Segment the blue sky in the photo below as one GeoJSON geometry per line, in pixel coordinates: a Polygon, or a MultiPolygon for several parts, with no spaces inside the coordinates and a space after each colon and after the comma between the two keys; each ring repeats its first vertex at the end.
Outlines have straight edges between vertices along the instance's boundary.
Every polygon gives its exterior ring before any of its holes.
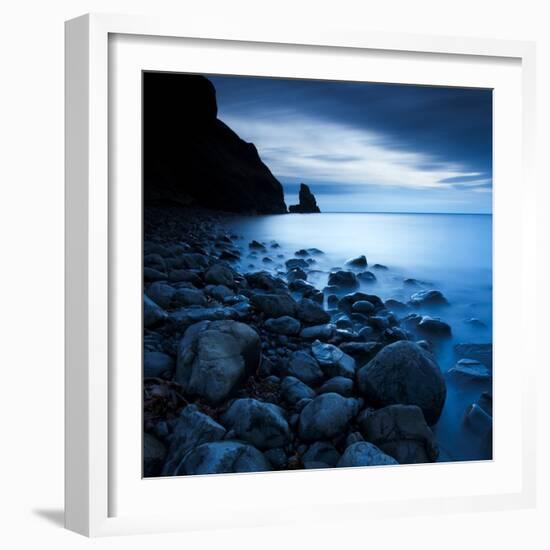
{"type": "Polygon", "coordinates": [[[347,82],[208,76],[217,89],[218,116],[244,139],[255,144],[262,159],[284,186],[286,204],[296,203],[299,182],[307,183],[313,191],[323,212],[423,212],[490,213],[492,201],[492,94],[491,90],[347,82]]]}

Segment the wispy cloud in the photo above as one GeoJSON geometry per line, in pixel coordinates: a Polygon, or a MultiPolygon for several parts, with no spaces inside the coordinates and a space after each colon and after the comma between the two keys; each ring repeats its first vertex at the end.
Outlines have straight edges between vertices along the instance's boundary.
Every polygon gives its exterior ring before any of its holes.
{"type": "Polygon", "coordinates": [[[382,186],[415,189],[452,189],[491,190],[491,181],[486,174],[472,171],[460,163],[441,160],[425,152],[404,149],[391,142],[391,138],[378,132],[341,123],[311,117],[286,109],[279,112],[271,112],[269,117],[223,116],[223,120],[244,139],[255,144],[262,158],[278,178],[298,178],[307,181],[315,181],[317,185],[325,183],[333,185],[335,181],[350,185],[382,186]]]}

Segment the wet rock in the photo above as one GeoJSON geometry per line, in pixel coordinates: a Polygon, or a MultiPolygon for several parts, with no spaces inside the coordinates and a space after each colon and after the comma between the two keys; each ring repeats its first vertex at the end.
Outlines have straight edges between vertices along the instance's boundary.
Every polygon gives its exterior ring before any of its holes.
{"type": "Polygon", "coordinates": [[[331,443],[325,442],[314,442],[307,450],[302,457],[303,463],[321,463],[326,465],[326,467],[335,467],[341,455],[331,443]]]}
{"type": "Polygon", "coordinates": [[[286,294],[262,293],[256,293],[252,295],[251,300],[252,304],[269,318],[276,318],[286,316],[294,317],[296,313],[296,303],[291,296],[286,294]]]}
{"type": "Polygon", "coordinates": [[[375,445],[385,453],[391,456],[401,464],[435,462],[439,455],[438,445],[432,432],[428,426],[419,407],[410,405],[393,405],[360,415],[358,422],[361,432],[366,439],[375,445]]]}
{"type": "Polygon", "coordinates": [[[143,272],[143,277],[146,282],[165,281],[167,277],[166,273],[157,270],[149,267],[144,267],[143,272]]]}
{"type": "MultiPolygon", "coordinates": [[[[231,296],[235,293],[229,288],[223,285],[209,285],[205,289],[206,294],[216,300],[220,302],[224,302],[225,304],[225,299],[231,296]]],[[[198,305],[203,305],[202,303],[198,305]]]]}
{"type": "Polygon", "coordinates": [[[341,376],[354,379],[355,375],[355,369],[356,367],[355,360],[340,349],[334,345],[323,343],[318,340],[312,344],[312,353],[326,376],[330,377],[341,376]]]}
{"type": "Polygon", "coordinates": [[[297,267],[292,269],[288,271],[287,275],[287,279],[290,283],[291,282],[299,280],[304,280],[304,282],[307,278],[307,273],[302,269],[297,267]]]}
{"type": "Polygon", "coordinates": [[[261,343],[257,332],[247,325],[236,321],[215,321],[200,323],[188,328],[178,347],[178,355],[175,379],[189,394],[201,396],[211,403],[216,404],[227,398],[244,378],[258,368],[261,354],[261,343]]]}
{"type": "Polygon", "coordinates": [[[480,436],[486,436],[492,433],[492,417],[476,403],[474,403],[467,409],[464,421],[465,425],[474,433],[480,436]]]}
{"type": "Polygon", "coordinates": [[[199,411],[196,405],[188,405],[181,412],[174,424],[174,428],[171,437],[169,451],[163,471],[163,475],[167,476],[173,475],[185,455],[192,449],[204,443],[222,440],[226,433],[225,428],[216,422],[209,416],[199,411]]]}
{"type": "Polygon", "coordinates": [[[324,255],[324,252],[321,250],[317,248],[308,248],[307,250],[309,254],[318,256],[320,255],[324,255]]]}
{"type": "Polygon", "coordinates": [[[458,358],[463,358],[476,360],[484,364],[487,368],[492,369],[492,363],[493,359],[492,354],[492,344],[488,343],[484,344],[466,343],[456,344],[454,348],[455,354],[458,358]]]}
{"type": "Polygon", "coordinates": [[[374,269],[382,271],[387,271],[388,269],[389,268],[385,265],[376,263],[372,267],[372,269],[374,269]]]}
{"type": "Polygon", "coordinates": [[[200,445],[187,454],[176,471],[174,475],[194,475],[249,472],[271,471],[272,467],[269,462],[259,450],[252,446],[235,441],[219,441],[200,445]]]}
{"type": "Polygon", "coordinates": [[[363,271],[365,272],[358,273],[357,276],[358,280],[365,283],[372,283],[376,282],[377,278],[376,278],[375,274],[369,271],[363,271]]]}
{"type": "Polygon", "coordinates": [[[207,301],[202,291],[194,289],[180,288],[175,291],[172,298],[173,304],[175,306],[190,306],[188,305],[207,306],[207,301]]]}
{"type": "Polygon", "coordinates": [[[214,321],[233,320],[240,316],[238,312],[234,307],[215,306],[211,307],[189,306],[177,310],[170,313],[169,319],[177,328],[186,328],[193,324],[205,321],[214,321]]]}
{"type": "Polygon", "coordinates": [[[147,288],[146,293],[156,304],[165,309],[170,307],[175,290],[172,286],[165,282],[154,282],[147,288]]]}
{"type": "Polygon", "coordinates": [[[328,284],[342,290],[352,290],[358,288],[359,284],[356,276],[354,273],[347,271],[337,271],[329,274],[328,284]]]}
{"type": "Polygon", "coordinates": [[[274,449],[270,449],[264,452],[264,455],[273,467],[277,470],[281,470],[287,468],[288,460],[286,454],[282,448],[276,448],[274,449]]]}
{"type": "Polygon", "coordinates": [[[411,405],[416,405],[420,407],[428,424],[432,425],[439,419],[446,397],[446,388],[445,381],[433,356],[414,343],[407,341],[401,341],[386,346],[366,365],[357,372],[357,380],[360,391],[366,398],[367,402],[379,407],[396,404],[411,405]]]}
{"type": "Polygon", "coordinates": [[[392,311],[397,313],[401,313],[405,312],[409,310],[409,306],[406,304],[398,300],[392,299],[388,299],[385,303],[386,308],[392,311]]]}
{"type": "Polygon", "coordinates": [[[162,324],[168,317],[167,313],[152,300],[146,295],[144,295],[143,319],[144,327],[147,328],[162,324]]]}
{"type": "Polygon", "coordinates": [[[340,344],[340,349],[345,353],[362,362],[372,359],[381,348],[382,344],[375,342],[348,342],[340,344]]]}
{"type": "Polygon", "coordinates": [[[375,308],[373,304],[365,300],[360,300],[352,304],[351,311],[355,313],[360,313],[364,314],[369,315],[373,314],[375,312],[375,308]]]}
{"type": "Polygon", "coordinates": [[[345,432],[347,426],[352,419],[356,416],[359,411],[359,404],[358,400],[350,398],[345,398],[338,394],[334,393],[327,393],[316,397],[303,409],[300,415],[299,426],[299,434],[301,439],[305,441],[314,441],[326,439],[330,439],[345,432]]]}
{"type": "Polygon", "coordinates": [[[482,363],[478,361],[470,359],[462,359],[457,362],[455,366],[448,371],[448,376],[458,382],[485,382],[489,381],[491,377],[491,373],[487,367],[482,363]]]}
{"type": "Polygon", "coordinates": [[[375,310],[381,309],[384,305],[382,301],[378,296],[361,292],[355,292],[346,295],[340,299],[339,304],[339,309],[349,314],[352,310],[353,304],[359,301],[365,301],[369,302],[374,306],[375,310]]]}
{"type": "Polygon", "coordinates": [[[324,378],[324,374],[317,362],[311,355],[303,351],[295,351],[289,358],[287,370],[288,374],[300,380],[309,386],[319,384],[324,378]]]}
{"type": "Polygon", "coordinates": [[[290,271],[294,269],[306,269],[310,266],[309,265],[306,260],[305,260],[301,258],[291,258],[285,262],[285,265],[287,269],[287,271],[290,271]]]}
{"type": "Polygon", "coordinates": [[[318,394],[331,393],[336,393],[344,397],[351,397],[353,393],[354,387],[354,382],[349,378],[338,376],[330,379],[325,382],[318,390],[318,394]]]}
{"type": "Polygon", "coordinates": [[[252,240],[249,244],[249,249],[253,250],[266,251],[266,246],[261,243],[255,240],[252,240]]]}
{"type": "Polygon", "coordinates": [[[222,421],[225,427],[232,432],[234,438],[245,441],[262,450],[286,446],[290,437],[290,430],[281,408],[276,405],[259,401],[251,398],[242,398],[233,402],[228,410],[222,417],[222,421]]]}
{"type": "Polygon", "coordinates": [[[339,300],[337,296],[333,294],[332,294],[327,297],[327,304],[329,308],[336,308],[338,305],[339,300]]]}
{"type": "Polygon", "coordinates": [[[366,256],[365,255],[361,255],[354,258],[348,259],[345,263],[345,265],[352,267],[359,268],[364,268],[368,265],[366,256]]]}
{"type": "Polygon", "coordinates": [[[336,467],[350,467],[369,466],[392,465],[399,463],[393,458],[387,455],[374,445],[367,442],[357,442],[346,448],[336,467]]]}
{"type": "Polygon", "coordinates": [[[449,303],[445,297],[440,291],[436,290],[424,290],[418,292],[411,295],[410,301],[413,305],[418,306],[437,306],[448,305],[449,303]]]}
{"type": "Polygon", "coordinates": [[[278,334],[289,335],[297,335],[300,331],[301,326],[300,322],[296,319],[287,315],[282,317],[269,319],[265,322],[265,327],[270,331],[278,334]]]}
{"type": "Polygon", "coordinates": [[[328,341],[335,335],[336,329],[335,325],[328,323],[327,324],[317,325],[304,328],[300,333],[300,337],[305,340],[315,340],[328,341]]]}
{"type": "Polygon", "coordinates": [[[174,359],[165,353],[154,351],[145,351],[143,361],[143,375],[145,378],[152,377],[160,377],[168,379],[171,378],[175,367],[175,363],[174,359]]]}
{"type": "Polygon", "coordinates": [[[423,316],[421,320],[416,327],[419,332],[424,335],[429,337],[436,338],[450,338],[452,335],[452,333],[450,325],[440,319],[434,318],[427,316],[423,316]]]}
{"type": "Polygon", "coordinates": [[[323,307],[316,302],[307,298],[302,298],[297,306],[296,313],[297,318],[305,324],[310,325],[318,325],[330,322],[330,316],[323,308],[323,307]]]}
{"type": "Polygon", "coordinates": [[[295,252],[295,256],[300,257],[307,257],[309,256],[309,252],[308,251],[304,249],[301,249],[295,252]]]}
{"type": "Polygon", "coordinates": [[[218,262],[208,269],[205,274],[205,280],[208,284],[217,285],[223,285],[227,287],[233,287],[235,282],[234,280],[235,276],[234,271],[230,268],[218,262]]]}
{"type": "Polygon", "coordinates": [[[303,399],[311,399],[315,397],[315,393],[311,388],[295,377],[291,376],[286,376],[281,383],[281,395],[283,399],[290,404],[294,405],[303,399]]]}
{"type": "Polygon", "coordinates": [[[155,477],[161,475],[161,473],[166,454],[166,449],[163,443],[149,433],[145,432],[143,435],[143,473],[144,477],[155,477]]]}

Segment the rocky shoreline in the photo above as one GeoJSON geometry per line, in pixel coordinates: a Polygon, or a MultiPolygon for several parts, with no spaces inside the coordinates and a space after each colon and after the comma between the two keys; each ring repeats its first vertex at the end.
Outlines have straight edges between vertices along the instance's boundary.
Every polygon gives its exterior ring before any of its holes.
{"type": "MultiPolygon", "coordinates": [[[[433,430],[445,403],[448,384],[471,384],[492,381],[492,349],[490,344],[464,344],[455,348],[457,364],[443,375],[434,355],[434,346],[451,336],[453,328],[439,317],[420,314],[418,309],[444,310],[449,301],[436,289],[417,290],[415,280],[403,281],[412,288],[410,301],[382,300],[378,295],[359,291],[360,284],[376,281],[376,271],[389,269],[381,264],[369,265],[365,255],[351,259],[341,268],[331,269],[326,287],[318,288],[307,279],[323,251],[312,248],[298,249],[293,256],[284,257],[277,242],[246,241],[228,232],[225,222],[230,214],[195,209],[147,207],[144,222],[144,476],[162,476],[436,462],[441,454],[433,430]],[[263,262],[267,269],[247,272],[241,268],[248,258],[263,262]]],[[[465,413],[464,422],[488,449],[492,442],[492,393],[480,391],[480,397],[465,413]]]]}

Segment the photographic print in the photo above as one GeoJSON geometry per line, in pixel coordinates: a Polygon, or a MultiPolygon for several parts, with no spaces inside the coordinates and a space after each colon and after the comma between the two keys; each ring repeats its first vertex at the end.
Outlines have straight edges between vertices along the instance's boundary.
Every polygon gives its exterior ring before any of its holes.
{"type": "Polygon", "coordinates": [[[143,476],[174,476],[492,460],[492,89],[256,77],[143,72],[143,476]]]}

